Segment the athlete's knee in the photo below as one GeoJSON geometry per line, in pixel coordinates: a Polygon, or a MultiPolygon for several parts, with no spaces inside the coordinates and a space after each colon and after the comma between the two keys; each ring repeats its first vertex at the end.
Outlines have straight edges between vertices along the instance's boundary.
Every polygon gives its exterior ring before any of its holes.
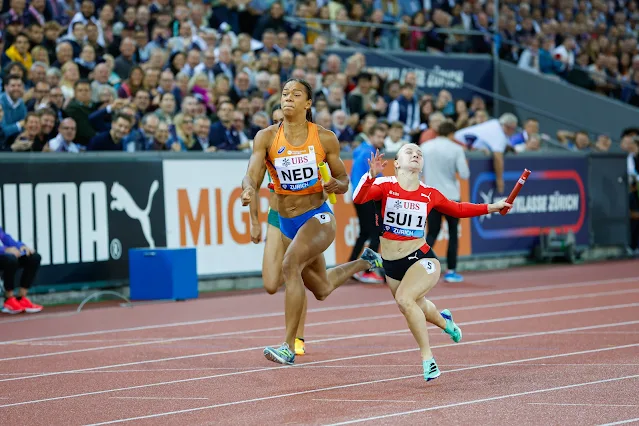
{"type": "Polygon", "coordinates": [[[327,288],[322,288],[318,289],[315,289],[312,291],[314,296],[315,296],[316,300],[321,301],[325,300],[328,296],[329,296],[330,292],[327,288]]]}
{"type": "Polygon", "coordinates": [[[402,313],[402,314],[406,314],[410,309],[416,305],[416,301],[413,299],[404,295],[398,294],[396,294],[395,299],[399,309],[402,313]]]}
{"type": "Polygon", "coordinates": [[[285,283],[289,281],[291,277],[301,276],[302,270],[303,268],[299,260],[296,256],[292,255],[286,255],[283,260],[282,265],[282,273],[285,283]]]}
{"type": "Polygon", "coordinates": [[[264,284],[264,288],[267,293],[271,295],[277,293],[280,287],[281,286],[277,283],[273,282],[266,282],[265,280],[264,284]]]}

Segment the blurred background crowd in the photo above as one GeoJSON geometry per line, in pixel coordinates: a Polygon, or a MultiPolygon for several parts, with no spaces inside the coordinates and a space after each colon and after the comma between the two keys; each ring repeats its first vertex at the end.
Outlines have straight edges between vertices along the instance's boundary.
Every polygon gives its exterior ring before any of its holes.
{"type": "MultiPolygon", "coordinates": [[[[336,133],[344,152],[354,151],[363,141],[371,143],[372,130],[380,126],[384,130],[383,148],[391,154],[407,143],[423,144],[436,137],[439,123],[451,119],[458,130],[490,122],[499,125],[507,139],[505,153],[558,149],[604,152],[613,149],[628,153],[628,175],[638,176],[639,128],[620,129],[617,135],[562,130],[549,135],[534,116],[518,117],[510,113],[493,118],[489,99],[477,95],[469,99],[454,99],[449,90],[419,91],[415,73],[405,73],[400,80],[368,71],[364,54],[339,55],[329,50],[343,45],[408,51],[494,54],[531,72],[542,73],[639,107],[639,11],[635,0],[535,0],[499,2],[499,22],[494,22],[494,1],[430,0],[297,1],[293,0],[4,0],[0,13],[2,84],[0,99],[0,147],[7,152],[41,151],[70,152],[116,150],[226,151],[249,150],[256,132],[271,124],[283,82],[290,78],[308,79],[314,90],[313,120],[336,133]]],[[[462,138],[455,139],[462,147],[490,152],[490,147],[462,138]]]]}

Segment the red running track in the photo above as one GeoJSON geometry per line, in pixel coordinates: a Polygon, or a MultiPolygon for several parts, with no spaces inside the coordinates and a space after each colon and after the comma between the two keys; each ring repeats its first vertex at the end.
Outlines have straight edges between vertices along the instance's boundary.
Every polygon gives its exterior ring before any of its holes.
{"type": "Polygon", "coordinates": [[[596,425],[639,420],[639,262],[633,261],[535,268],[468,274],[464,284],[439,283],[430,296],[439,309],[450,308],[465,337],[458,345],[432,327],[430,333],[431,344],[443,375],[429,384],[423,381],[419,351],[386,287],[352,284],[339,289],[324,302],[310,300],[306,332],[307,352],[292,368],[268,362],[261,353],[264,346],[279,344],[283,338],[283,292],[273,296],[260,293],[204,298],[188,302],[138,305],[133,308],[105,307],[88,309],[79,314],[59,311],[30,316],[0,317],[0,416],[4,424],[73,425],[132,423],[144,425],[359,424],[387,424],[596,425]]]}

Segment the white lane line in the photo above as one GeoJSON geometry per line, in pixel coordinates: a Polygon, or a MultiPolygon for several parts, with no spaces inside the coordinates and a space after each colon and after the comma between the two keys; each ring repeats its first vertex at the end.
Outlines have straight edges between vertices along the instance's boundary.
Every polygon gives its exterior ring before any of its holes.
{"type": "Polygon", "coordinates": [[[635,418],[631,419],[623,420],[611,423],[608,423],[600,425],[598,426],[614,426],[623,424],[627,424],[632,423],[639,422],[639,418],[635,418]]]}
{"type": "Polygon", "coordinates": [[[109,397],[112,399],[124,399],[145,400],[208,400],[211,398],[201,397],[145,397],[125,396],[117,396],[113,397],[109,397]]]}
{"type": "MultiPolygon", "coordinates": [[[[120,388],[111,389],[47,398],[36,400],[25,401],[11,404],[0,405],[0,408],[66,399],[109,393],[126,390],[152,387],[172,384],[207,380],[215,378],[232,376],[270,371],[286,368],[296,368],[297,364],[293,366],[279,366],[262,368],[253,370],[239,371],[215,375],[153,383],[120,388]]],[[[432,346],[432,349],[453,346],[467,345],[545,335],[567,333],[573,330],[607,327],[612,327],[620,325],[626,325],[630,322],[623,323],[601,324],[571,329],[565,329],[532,333],[528,335],[520,335],[494,338],[468,342],[452,343],[436,346],[432,346]]],[[[414,348],[407,349],[360,355],[311,362],[304,364],[300,364],[303,366],[323,364],[356,359],[362,359],[377,356],[393,355],[417,350],[414,348]]],[[[554,355],[543,357],[531,358],[522,362],[553,358],[566,355],[554,355]]],[[[449,371],[460,371],[486,367],[484,366],[472,366],[449,371]]],[[[615,349],[630,348],[639,346],[639,343],[635,344],[612,347],[615,349]]],[[[523,361],[519,360],[500,363],[493,365],[506,365],[523,361]]],[[[572,355],[593,352],[593,350],[570,353],[572,355]]],[[[606,348],[594,350],[594,352],[604,351],[609,349],[606,348]]],[[[406,377],[420,377],[418,376],[403,376],[406,377]]],[[[639,321],[634,321],[630,323],[639,323],[639,321]]]]}
{"type": "MultiPolygon", "coordinates": [[[[97,374],[139,373],[178,372],[192,372],[215,371],[225,370],[226,371],[237,371],[259,369],[261,366],[248,366],[246,367],[206,367],[184,368],[162,368],[140,369],[97,370],[93,371],[83,371],[75,373],[66,373],[69,374],[97,374]]],[[[415,364],[376,364],[356,365],[352,364],[348,365],[315,365],[299,364],[295,368],[316,369],[368,369],[391,368],[415,368],[415,364]]],[[[592,363],[525,363],[523,364],[512,364],[507,366],[514,367],[536,367],[540,366],[549,367],[562,367],[571,366],[576,367],[595,368],[608,367],[612,368],[616,367],[631,366],[635,367],[639,365],[635,363],[608,363],[602,364],[592,363]]],[[[13,376],[28,375],[47,374],[44,372],[15,372],[13,373],[0,373],[0,376],[13,376]]],[[[447,364],[437,363],[442,368],[479,366],[483,364],[447,364]]]]}
{"type": "MultiPolygon", "coordinates": [[[[29,376],[0,379],[1,382],[30,379],[65,374],[122,367],[160,362],[171,361],[243,352],[257,350],[263,350],[263,346],[252,347],[230,350],[180,356],[148,360],[71,370],[66,370],[29,376]]],[[[501,322],[544,317],[579,313],[639,306],[639,304],[628,304],[626,305],[620,305],[606,306],[576,310],[560,311],[528,315],[474,321],[463,323],[457,323],[460,325],[473,325],[497,322],[501,322]]],[[[313,344],[348,340],[353,339],[376,337],[400,333],[409,333],[404,329],[385,332],[359,334],[341,337],[338,339],[331,338],[314,340],[313,344]]],[[[544,331],[521,335],[517,335],[491,338],[468,342],[457,343],[457,345],[505,340],[516,338],[553,334],[556,332],[548,332],[544,331]]],[[[600,324],[595,326],[581,327],[567,330],[571,331],[576,331],[601,328],[600,324]]],[[[615,326],[621,326],[639,323],[639,321],[627,321],[629,322],[616,323],[615,326]]],[[[401,353],[415,350],[412,348],[406,350],[386,352],[381,354],[401,353]]],[[[345,358],[348,359],[354,359],[372,356],[369,354],[345,358]]],[[[306,363],[306,365],[317,363],[321,363],[323,361],[317,361],[313,363],[306,363]]],[[[450,345],[442,345],[440,346],[433,346],[433,348],[449,346],[450,345]]],[[[272,367],[265,370],[268,370],[282,367],[272,367]]]]}
{"type": "MultiPolygon", "coordinates": [[[[632,379],[638,379],[639,375],[625,376],[567,385],[553,387],[524,392],[514,393],[487,398],[473,400],[443,405],[383,415],[330,424],[329,426],[334,426],[351,424],[383,419],[393,417],[403,416],[437,410],[468,405],[494,401],[529,395],[544,393],[561,390],[613,382],[632,379]]],[[[99,423],[103,425],[108,423],[99,423]]]]}
{"type": "MultiPolygon", "coordinates": [[[[189,321],[142,326],[66,334],[5,341],[0,341],[0,345],[11,344],[25,342],[70,337],[77,337],[110,333],[124,332],[193,325],[233,321],[240,320],[264,318],[282,316],[284,312],[279,312],[228,317],[189,321]]],[[[485,296],[521,293],[548,290],[571,288],[587,287],[601,285],[609,285],[639,282],[639,278],[635,277],[628,277],[626,278],[576,282],[572,283],[526,287],[470,293],[435,296],[431,297],[430,300],[452,300],[485,296]]],[[[394,305],[396,301],[391,300],[381,302],[346,305],[331,307],[309,309],[308,311],[313,313],[382,306],[390,305],[394,305]]]]}
{"type": "Polygon", "coordinates": [[[535,402],[529,402],[526,404],[533,405],[538,405],[561,406],[575,406],[598,407],[639,407],[639,405],[635,404],[591,404],[569,403],[557,403],[535,402]]]}
{"type": "Polygon", "coordinates": [[[7,319],[0,321],[0,326],[3,326],[5,324],[21,322],[37,320],[43,320],[60,317],[64,317],[76,315],[75,311],[71,312],[46,313],[45,314],[39,313],[36,315],[23,316],[18,318],[7,319]]]}
{"type": "Polygon", "coordinates": [[[368,403],[417,403],[417,401],[405,400],[390,400],[380,399],[382,400],[376,399],[362,399],[364,400],[356,399],[313,399],[313,401],[334,402],[345,402],[368,403]]]}
{"type": "MultiPolygon", "coordinates": [[[[269,396],[231,402],[201,407],[154,414],[129,418],[115,420],[92,424],[86,426],[95,426],[109,424],[120,423],[137,420],[160,417],[177,414],[200,411],[217,408],[284,398],[339,389],[349,388],[394,381],[417,378],[423,378],[422,374],[412,375],[354,383],[323,388],[318,388],[309,390],[269,396]]],[[[627,379],[639,378],[639,374],[611,379],[607,379],[579,384],[569,385],[515,394],[511,394],[495,397],[459,403],[426,408],[421,410],[413,410],[405,412],[352,421],[351,422],[363,421],[408,414],[445,408],[456,406],[489,401],[517,396],[570,388],[575,387],[627,379]]],[[[535,360],[569,356],[613,350],[629,347],[634,347],[639,346],[639,344],[628,345],[553,355],[542,357],[531,358],[531,360],[535,360]]],[[[470,369],[494,367],[515,362],[524,362],[527,360],[516,360],[501,363],[497,363],[474,367],[445,371],[447,373],[463,371],[470,369]]],[[[348,422],[338,424],[348,424],[348,422]]]]}
{"type": "MultiPolygon", "coordinates": [[[[11,361],[60,355],[64,355],[96,351],[119,348],[140,346],[154,344],[162,344],[211,338],[215,338],[272,331],[278,331],[286,329],[282,326],[235,331],[203,335],[162,339],[154,341],[145,341],[123,344],[70,350],[12,357],[4,358],[0,358],[0,362],[7,361],[11,361]]],[[[334,320],[307,324],[306,327],[322,326],[353,322],[367,321],[383,319],[397,318],[398,314],[381,315],[368,317],[334,320]]]]}
{"type": "MultiPolygon", "coordinates": [[[[78,349],[18,356],[5,358],[0,358],[0,362],[11,361],[60,355],[64,355],[97,351],[120,348],[171,343],[177,342],[235,336],[272,331],[285,330],[283,326],[236,331],[204,335],[158,339],[111,345],[78,349]]],[[[615,291],[590,293],[564,296],[560,296],[542,299],[534,299],[511,302],[503,302],[454,308],[454,312],[482,309],[541,303],[588,298],[596,298],[615,295],[635,293],[639,293],[639,289],[628,289],[615,291]]],[[[392,318],[400,318],[402,314],[397,313],[386,315],[338,320],[307,324],[307,327],[374,320],[392,318]]]]}

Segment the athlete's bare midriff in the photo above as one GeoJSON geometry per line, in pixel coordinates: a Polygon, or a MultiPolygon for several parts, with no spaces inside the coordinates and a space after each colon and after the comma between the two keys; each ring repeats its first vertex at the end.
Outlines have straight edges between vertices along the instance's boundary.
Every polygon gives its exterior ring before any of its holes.
{"type": "Polygon", "coordinates": [[[277,196],[274,192],[270,194],[269,201],[269,208],[274,211],[277,212],[279,212],[278,205],[277,196]]]}
{"type": "Polygon", "coordinates": [[[296,217],[314,209],[321,207],[326,198],[323,192],[301,195],[296,195],[276,194],[278,210],[279,214],[283,217],[288,218],[296,217]]]}
{"type": "Polygon", "coordinates": [[[395,260],[403,258],[421,248],[427,241],[423,238],[418,238],[410,240],[393,240],[382,237],[380,237],[380,244],[382,257],[386,260],[395,260]]]}

